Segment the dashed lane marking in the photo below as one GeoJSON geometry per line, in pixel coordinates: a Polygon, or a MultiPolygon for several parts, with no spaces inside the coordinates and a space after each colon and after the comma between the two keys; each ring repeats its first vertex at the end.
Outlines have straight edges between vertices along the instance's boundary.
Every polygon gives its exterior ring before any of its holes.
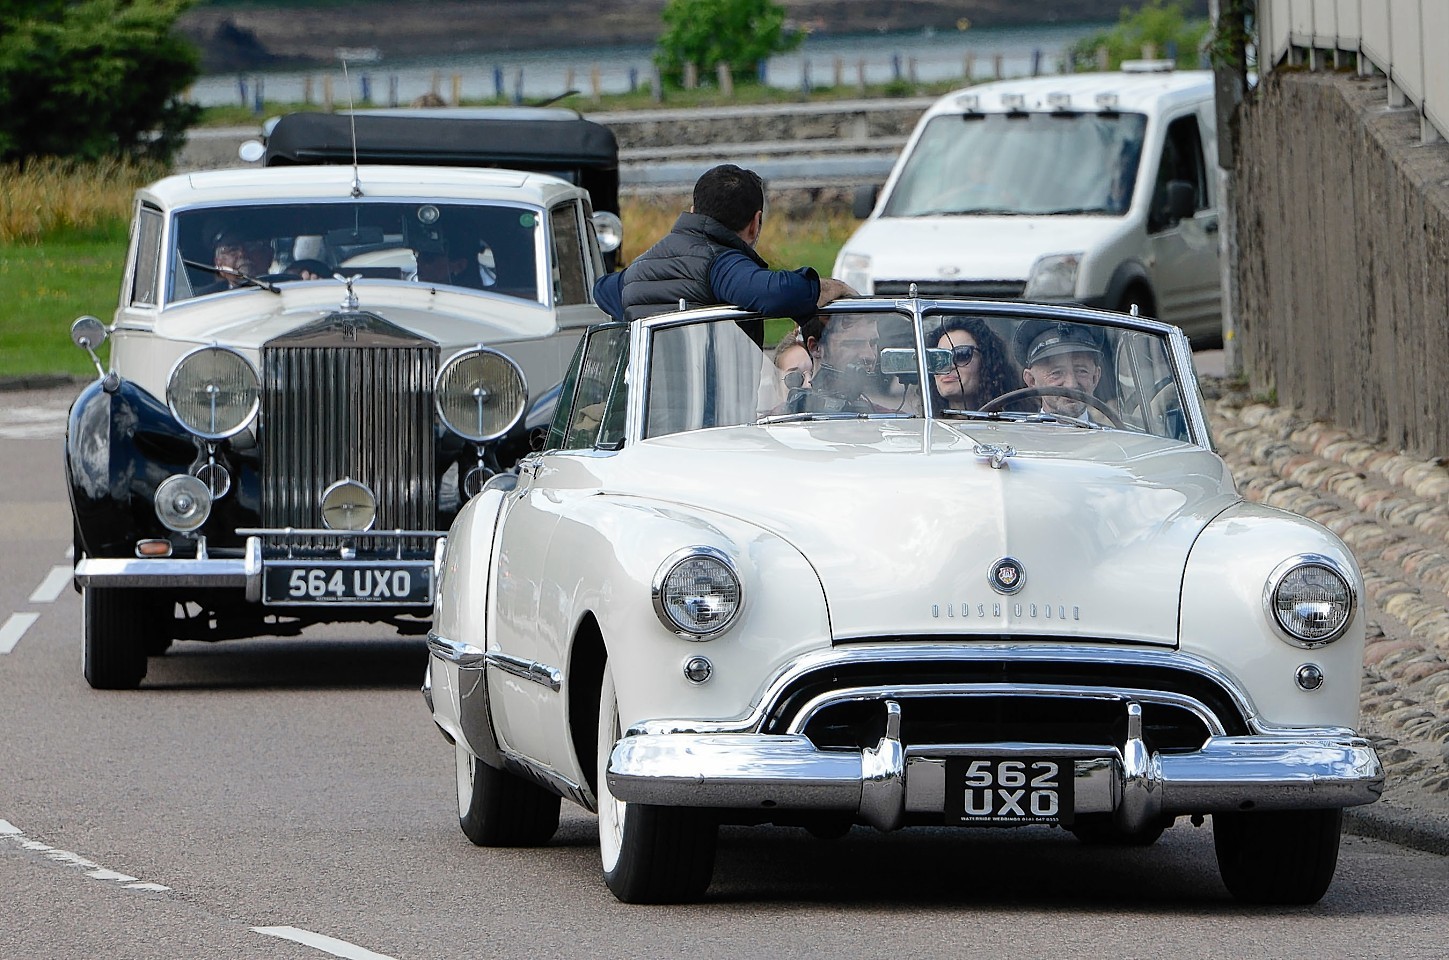
{"type": "Polygon", "coordinates": [[[251,927],[254,932],[302,944],[347,960],[393,960],[393,958],[336,938],[289,926],[251,927]]]}
{"type": "Polygon", "coordinates": [[[57,403],[45,406],[29,406],[8,408],[0,412],[0,439],[56,439],[64,437],[68,415],[68,403],[64,405],[57,403]]]}
{"type": "Polygon", "coordinates": [[[12,613],[0,629],[0,655],[9,654],[26,632],[39,619],[39,614],[30,612],[12,613]]]}
{"type": "Polygon", "coordinates": [[[143,881],[134,876],[104,867],[73,852],[55,848],[47,844],[27,838],[21,830],[7,820],[0,819],[0,839],[17,844],[20,848],[43,855],[48,859],[63,866],[80,868],[89,877],[101,881],[117,883],[128,889],[156,892],[163,892],[172,889],[162,884],[143,881]]]}
{"type": "Polygon", "coordinates": [[[44,580],[29,597],[29,603],[50,603],[55,601],[72,580],[73,571],[70,566],[53,566],[44,580]]]}

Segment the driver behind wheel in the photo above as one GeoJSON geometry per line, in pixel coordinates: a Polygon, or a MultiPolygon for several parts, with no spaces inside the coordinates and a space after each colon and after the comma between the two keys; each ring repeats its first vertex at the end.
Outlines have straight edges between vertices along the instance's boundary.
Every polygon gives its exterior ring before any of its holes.
{"type": "MultiPolygon", "coordinates": [[[[1014,338],[1014,347],[1023,366],[1023,380],[1027,387],[1072,389],[1092,396],[1102,376],[1103,337],[1098,329],[1080,324],[1041,320],[1019,325],[1014,338]]],[[[1075,398],[1044,393],[1041,398],[1041,412],[1082,419],[1091,422],[1100,422],[1101,418],[1086,402],[1075,398]]]]}

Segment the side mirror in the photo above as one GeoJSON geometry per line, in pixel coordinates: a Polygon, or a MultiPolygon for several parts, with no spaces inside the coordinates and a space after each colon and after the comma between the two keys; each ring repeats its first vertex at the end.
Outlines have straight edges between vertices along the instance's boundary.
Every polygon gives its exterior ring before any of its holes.
{"type": "Polygon", "coordinates": [[[867,219],[874,209],[878,199],[880,189],[880,185],[870,184],[857,187],[854,193],[852,211],[856,219],[867,219]]]}
{"type": "Polygon", "coordinates": [[[249,163],[258,161],[264,157],[266,150],[262,143],[256,140],[248,140],[239,145],[238,150],[238,154],[241,160],[249,163]]]}
{"type": "Polygon", "coordinates": [[[108,338],[108,332],[99,319],[93,316],[86,315],[80,317],[72,324],[70,335],[74,344],[82,349],[93,350],[101,345],[108,338]]]}
{"type": "Polygon", "coordinates": [[[1196,190],[1190,182],[1179,180],[1171,180],[1166,185],[1166,210],[1168,223],[1172,224],[1191,217],[1196,212],[1196,190]]]}

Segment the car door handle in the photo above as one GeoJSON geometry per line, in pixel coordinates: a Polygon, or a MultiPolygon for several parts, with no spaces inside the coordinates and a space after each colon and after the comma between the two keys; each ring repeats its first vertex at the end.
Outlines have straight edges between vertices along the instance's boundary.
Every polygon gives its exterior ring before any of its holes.
{"type": "Polygon", "coordinates": [[[1206,233],[1211,234],[1217,233],[1219,229],[1219,222],[1217,218],[1213,218],[1204,222],[1204,229],[1206,233]]]}

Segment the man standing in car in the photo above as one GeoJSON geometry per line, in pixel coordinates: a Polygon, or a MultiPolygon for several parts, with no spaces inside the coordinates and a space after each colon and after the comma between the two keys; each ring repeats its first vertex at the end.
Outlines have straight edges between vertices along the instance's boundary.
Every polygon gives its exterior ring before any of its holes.
{"type": "Polygon", "coordinates": [[[692,210],[681,214],[668,234],[621,272],[600,277],[594,288],[596,303],[617,320],[633,320],[678,309],[682,300],[689,308],[723,303],[774,316],[804,318],[832,300],[855,293],[845,284],[832,278],[822,278],[809,266],[794,271],[772,270],[754,249],[762,227],[764,200],[763,184],[759,175],[729,163],[708,169],[694,185],[692,210]]]}

